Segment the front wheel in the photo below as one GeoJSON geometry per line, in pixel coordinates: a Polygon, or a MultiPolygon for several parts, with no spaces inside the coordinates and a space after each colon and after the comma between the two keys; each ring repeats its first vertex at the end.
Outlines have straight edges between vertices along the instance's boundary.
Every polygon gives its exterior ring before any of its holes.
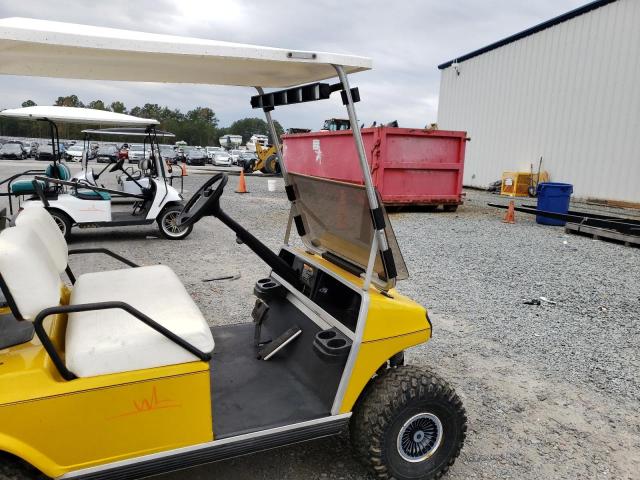
{"type": "Polygon", "coordinates": [[[164,238],[172,240],[181,240],[187,237],[193,231],[193,224],[186,227],[177,226],[177,220],[182,210],[182,206],[171,206],[165,208],[161,213],[157,219],[158,226],[161,234],[164,238]]]}
{"type": "Polygon", "coordinates": [[[378,478],[401,480],[433,480],[441,478],[454,463],[463,445],[467,427],[466,413],[461,401],[453,389],[443,380],[431,372],[411,366],[401,366],[387,371],[375,379],[356,408],[351,421],[351,437],[354,448],[360,458],[378,478]]]}

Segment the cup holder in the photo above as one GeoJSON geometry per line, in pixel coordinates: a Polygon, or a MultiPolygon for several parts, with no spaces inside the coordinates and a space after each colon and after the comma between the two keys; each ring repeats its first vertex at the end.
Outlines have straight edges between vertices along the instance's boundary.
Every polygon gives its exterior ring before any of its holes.
{"type": "Polygon", "coordinates": [[[340,338],[336,338],[328,341],[326,345],[332,348],[338,349],[344,347],[347,343],[346,339],[340,338]]]}
{"type": "Polygon", "coordinates": [[[352,343],[352,341],[341,332],[335,328],[328,329],[318,332],[315,336],[313,344],[313,350],[320,358],[329,363],[340,363],[345,361],[349,353],[352,343]]]}
{"type": "Polygon", "coordinates": [[[332,330],[324,330],[326,331],[322,331],[317,334],[317,337],[322,340],[328,340],[333,339],[337,335],[336,331],[332,330]]]}
{"type": "Polygon", "coordinates": [[[259,279],[256,283],[254,287],[254,293],[257,297],[266,302],[274,298],[279,297],[284,297],[286,294],[286,290],[279,282],[269,277],[267,278],[259,279]]]}

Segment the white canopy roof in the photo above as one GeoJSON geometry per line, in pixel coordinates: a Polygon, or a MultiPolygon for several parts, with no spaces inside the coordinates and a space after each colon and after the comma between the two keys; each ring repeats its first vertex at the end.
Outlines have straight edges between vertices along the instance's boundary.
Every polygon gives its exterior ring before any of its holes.
{"type": "Polygon", "coordinates": [[[337,76],[332,64],[342,65],[347,73],[370,69],[372,65],[370,58],[321,52],[300,51],[177,36],[165,35],[24,18],[0,19],[0,74],[5,74],[69,78],[173,83],[189,83],[273,87],[280,88],[318,81],[337,76]]]}
{"type": "Polygon", "coordinates": [[[146,126],[159,124],[158,120],[142,118],[124,114],[94,109],[57,106],[33,106],[13,109],[7,109],[0,112],[0,116],[31,120],[47,119],[67,123],[94,124],[105,125],[128,126],[146,126]]]}

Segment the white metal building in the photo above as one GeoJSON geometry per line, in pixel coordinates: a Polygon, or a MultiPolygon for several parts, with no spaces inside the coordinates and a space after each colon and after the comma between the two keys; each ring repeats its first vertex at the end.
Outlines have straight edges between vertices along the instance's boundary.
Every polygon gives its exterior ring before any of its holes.
{"type": "Polygon", "coordinates": [[[522,32],[441,65],[441,78],[438,123],[440,129],[466,130],[471,140],[467,145],[464,178],[465,186],[483,187],[500,178],[503,171],[515,170],[528,172],[532,163],[536,172],[539,158],[543,156],[543,168],[549,171],[552,180],[574,184],[574,198],[626,202],[640,205],[640,0],[600,0],[591,3],[522,32]]]}

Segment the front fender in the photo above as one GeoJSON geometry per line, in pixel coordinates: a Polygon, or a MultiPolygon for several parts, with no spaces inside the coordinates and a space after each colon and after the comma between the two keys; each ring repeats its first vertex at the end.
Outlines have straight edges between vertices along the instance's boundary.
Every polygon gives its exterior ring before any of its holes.
{"type": "Polygon", "coordinates": [[[367,342],[362,343],[359,350],[357,360],[352,371],[350,380],[342,400],[340,408],[340,413],[347,413],[352,411],[353,407],[370,380],[379,368],[388,360],[397,353],[413,346],[421,344],[429,340],[431,333],[431,329],[425,329],[420,331],[386,339],[367,342]]]}
{"type": "Polygon", "coordinates": [[[64,474],[66,470],[52,461],[52,459],[25,443],[13,437],[0,433],[0,450],[15,456],[37,469],[49,477],[55,478],[64,474]]]}

